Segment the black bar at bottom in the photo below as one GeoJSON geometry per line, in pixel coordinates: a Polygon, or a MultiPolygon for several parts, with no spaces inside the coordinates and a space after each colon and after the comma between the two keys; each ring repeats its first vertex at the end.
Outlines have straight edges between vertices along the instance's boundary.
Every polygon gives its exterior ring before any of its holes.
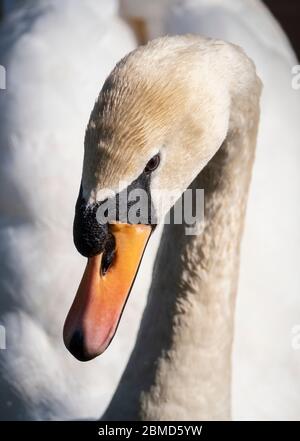
{"type": "Polygon", "coordinates": [[[7,439],[4,435],[11,437],[15,436],[20,439],[27,435],[34,438],[35,434],[40,440],[44,437],[65,436],[69,439],[75,438],[92,439],[116,438],[121,439],[143,439],[159,436],[167,438],[176,436],[207,440],[221,439],[230,435],[230,439],[241,439],[245,435],[254,439],[261,439],[262,436],[268,436],[268,440],[272,436],[285,436],[287,431],[292,428],[287,425],[295,425],[295,422],[252,422],[248,421],[242,422],[133,422],[97,422],[73,421],[71,422],[0,422],[0,427],[1,439],[7,439]]]}

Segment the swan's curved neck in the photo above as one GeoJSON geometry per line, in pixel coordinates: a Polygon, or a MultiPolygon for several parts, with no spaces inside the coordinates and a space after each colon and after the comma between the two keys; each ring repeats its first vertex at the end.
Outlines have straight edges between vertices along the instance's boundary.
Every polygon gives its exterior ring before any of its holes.
{"type": "Polygon", "coordinates": [[[160,248],[155,265],[153,281],[134,350],[115,394],[103,418],[108,419],[180,420],[187,419],[230,419],[231,367],[231,353],[234,323],[234,308],[237,286],[240,243],[255,147],[259,114],[259,87],[257,83],[247,100],[241,99],[231,104],[237,111],[231,115],[229,130],[226,139],[217,153],[191,185],[205,190],[205,228],[200,236],[185,236],[183,225],[173,225],[165,227],[160,248]]]}

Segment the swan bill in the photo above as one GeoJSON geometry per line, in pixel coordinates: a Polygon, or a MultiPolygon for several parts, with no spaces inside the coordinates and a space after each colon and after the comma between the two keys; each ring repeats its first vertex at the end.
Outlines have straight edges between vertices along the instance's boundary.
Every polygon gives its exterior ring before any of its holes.
{"type": "Polygon", "coordinates": [[[109,226],[115,240],[115,249],[112,263],[103,272],[102,268],[105,257],[104,253],[89,258],[80,284],[73,303],[66,319],[64,327],[64,342],[68,350],[80,361],[88,361],[103,353],[110,343],[115,333],[137,272],[147,243],[152,230],[151,225],[133,225],[117,223],[109,226]]]}

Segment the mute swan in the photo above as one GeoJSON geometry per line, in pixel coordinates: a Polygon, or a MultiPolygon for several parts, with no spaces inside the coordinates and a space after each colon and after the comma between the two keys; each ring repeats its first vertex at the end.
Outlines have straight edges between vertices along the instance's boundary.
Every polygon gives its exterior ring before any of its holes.
{"type": "MultiPolygon", "coordinates": [[[[172,206],[161,195],[167,190],[185,191],[195,177],[194,186],[205,189],[205,226],[201,235],[186,236],[184,225],[166,226],[148,301],[135,347],[119,387],[103,419],[187,420],[212,419],[226,419],[230,418],[231,352],[240,242],[257,135],[261,84],[253,64],[239,48],[218,40],[209,40],[194,36],[160,38],[137,49],[120,61],[105,82],[91,115],[86,134],[82,180],[74,221],[74,240],[79,251],[88,258],[86,269],[64,327],[65,344],[75,357],[84,361],[92,359],[104,351],[113,337],[143,253],[153,227],[172,206]],[[126,183],[128,189],[144,189],[155,213],[140,224],[120,223],[99,224],[95,213],[107,200],[106,189],[116,192],[120,181],[126,183]],[[116,249],[111,256],[111,246],[116,249]]],[[[118,198],[117,211],[109,221],[119,221],[121,202],[118,198]]],[[[129,199],[126,206],[128,211],[133,207],[129,199]]]]}
{"type": "MultiPolygon", "coordinates": [[[[83,263],[73,251],[69,230],[80,166],[84,125],[99,85],[117,59],[135,45],[127,28],[114,17],[114,1],[104,5],[102,1],[94,4],[88,2],[86,8],[57,6],[52,16],[49,9],[39,7],[40,13],[23,23],[19,12],[6,26],[7,33],[2,29],[0,42],[2,54],[10,50],[9,62],[1,59],[14,79],[14,88],[10,88],[10,105],[1,90],[0,106],[4,105],[6,122],[1,121],[1,162],[8,166],[1,180],[2,191],[21,193],[22,205],[9,208],[6,197],[1,195],[1,246],[8,259],[1,264],[1,325],[5,320],[8,333],[9,352],[1,352],[1,418],[62,418],[97,417],[105,408],[134,340],[134,324],[136,329],[150,273],[151,247],[155,248],[155,238],[151,239],[145,254],[146,264],[141,266],[133,291],[118,332],[110,348],[94,366],[79,366],[66,356],[64,349],[58,350],[63,317],[70,303],[72,283],[75,291],[83,263]],[[65,133],[57,144],[63,145],[64,164],[68,161],[67,174],[63,164],[51,181],[52,185],[46,185],[41,170],[42,163],[45,171],[51,143],[43,140],[41,153],[33,165],[28,153],[21,154],[24,145],[30,145],[37,128],[33,122],[34,118],[41,132],[50,119],[40,114],[40,106],[48,102],[64,109],[69,102],[68,125],[59,130],[65,133]],[[23,228],[22,241],[12,239],[19,221],[20,211],[24,214],[24,204],[32,207],[34,194],[41,201],[49,194],[47,207],[52,207],[52,217],[47,216],[48,231],[44,226],[41,235],[46,243],[41,252],[36,251],[35,261],[49,259],[53,273],[50,284],[47,278],[51,272],[47,267],[43,273],[33,275],[31,260],[25,263],[26,256],[15,265],[15,256],[26,240],[29,257],[32,245],[38,243],[38,232],[33,237],[32,230],[23,228]],[[11,160],[2,146],[9,144],[4,140],[24,125],[28,113],[31,125],[20,133],[18,156],[15,149],[11,160]],[[56,71],[62,86],[54,102],[55,86],[49,79],[49,71],[41,71],[46,58],[57,61],[56,71]],[[48,53],[46,46],[37,48],[42,35],[48,44],[56,34],[57,48],[65,40],[65,50],[48,53]],[[108,38],[100,38],[97,48],[86,43],[77,64],[78,50],[90,37],[94,42],[104,29],[108,38]],[[74,54],[71,64],[74,68],[69,74],[60,68],[67,53],[74,54]],[[27,191],[22,191],[23,183],[39,172],[39,181],[27,191]],[[64,226],[57,228],[57,199],[61,200],[60,211],[65,219],[64,226]],[[39,76],[32,76],[32,65],[40,65],[39,76]],[[23,82],[18,81],[17,72],[28,72],[23,82]],[[27,311],[21,322],[17,320],[17,311],[27,311]],[[62,273],[60,261],[64,263],[65,278],[54,273],[62,273]],[[44,328],[52,323],[53,336],[44,328]],[[92,20],[95,26],[89,26],[85,20],[92,20]],[[50,229],[54,233],[45,240],[50,229]],[[58,310],[56,302],[64,302],[58,310]],[[46,314],[46,322],[38,318],[46,314]],[[99,59],[92,55],[99,50],[99,59]],[[34,95],[29,94],[30,90],[39,91],[34,95]],[[38,27],[29,25],[41,21],[38,27]],[[25,336],[20,341],[17,334],[25,336]],[[39,292],[41,301],[36,302],[39,292]]],[[[296,375],[300,354],[290,348],[290,329],[298,320],[297,312],[299,284],[295,267],[299,258],[297,253],[299,214],[293,201],[299,200],[296,170],[299,153],[297,149],[299,101],[297,93],[290,88],[290,66],[295,63],[295,58],[284,35],[269,12],[258,1],[244,0],[211,1],[196,0],[192,2],[151,2],[151,11],[147,2],[132,2],[128,15],[143,15],[152,31],[148,34],[152,38],[166,33],[195,32],[225,39],[241,45],[257,64],[259,73],[265,84],[262,105],[263,112],[258,141],[258,150],[249,202],[248,219],[255,201],[253,194],[258,195],[270,222],[264,222],[268,229],[271,224],[281,232],[274,243],[274,230],[262,231],[258,238],[268,244],[259,253],[243,252],[238,303],[235,359],[239,355],[238,367],[233,376],[233,417],[296,419],[300,408],[296,375]],[[294,216],[277,216],[270,204],[274,194],[290,194],[284,201],[286,213],[293,210],[294,216]],[[276,243],[285,256],[294,255],[293,259],[283,259],[287,263],[281,273],[266,253],[267,248],[272,256],[281,254],[273,250],[276,243]],[[276,287],[277,295],[269,287],[257,286],[249,292],[243,262],[248,262],[251,256],[251,284],[263,281],[276,287]],[[267,186],[264,178],[265,163],[270,165],[266,176],[271,176],[267,186]],[[270,158],[269,151],[271,146],[278,152],[270,158]],[[283,173],[293,178],[277,180],[283,173]],[[284,136],[288,129],[290,137],[284,136]]],[[[256,227],[262,228],[257,218],[250,235],[247,222],[244,240],[244,250],[253,248],[256,227]]],[[[66,119],[57,114],[53,127],[66,119]]],[[[124,15],[129,2],[124,0],[124,15]]]]}

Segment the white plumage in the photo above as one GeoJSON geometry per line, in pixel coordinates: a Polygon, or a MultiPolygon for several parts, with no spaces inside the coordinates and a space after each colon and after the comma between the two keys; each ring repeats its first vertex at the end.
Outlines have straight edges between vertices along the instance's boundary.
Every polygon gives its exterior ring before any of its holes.
{"type": "MultiPolygon", "coordinates": [[[[115,387],[132,347],[151,274],[149,270],[158,241],[151,242],[118,332],[110,348],[100,359],[83,365],[72,358],[63,347],[61,334],[63,321],[78,284],[84,261],[73,248],[71,227],[80,178],[85,127],[94,101],[105,77],[118,59],[135,46],[135,40],[127,25],[117,17],[116,2],[90,0],[82,5],[67,0],[61,3],[48,0],[39,5],[17,12],[8,19],[1,31],[1,62],[7,69],[7,91],[1,91],[0,146],[1,150],[0,175],[0,246],[2,257],[0,271],[1,309],[0,324],[6,324],[7,350],[0,351],[1,373],[1,418],[55,419],[97,417],[103,412],[115,387]]],[[[293,326],[300,323],[299,275],[298,264],[300,258],[299,207],[300,179],[298,171],[300,156],[298,119],[300,108],[300,91],[293,90],[291,70],[296,60],[285,35],[264,6],[257,0],[213,0],[159,1],[147,2],[124,0],[123,9],[128,16],[142,17],[147,21],[150,38],[166,33],[171,34],[193,32],[224,39],[242,46],[255,62],[264,84],[260,130],[243,247],[240,283],[236,316],[237,320],[233,378],[233,409],[235,418],[272,419],[298,419],[300,413],[299,378],[300,352],[293,349],[291,343],[293,326]]]]}

